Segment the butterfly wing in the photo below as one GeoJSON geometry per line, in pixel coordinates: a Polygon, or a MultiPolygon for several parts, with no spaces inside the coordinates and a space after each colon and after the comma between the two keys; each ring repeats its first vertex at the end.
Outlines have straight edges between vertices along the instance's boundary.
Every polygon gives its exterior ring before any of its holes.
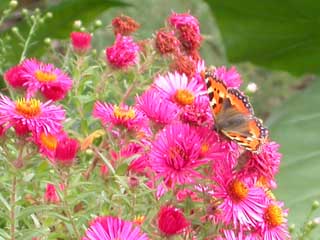
{"type": "Polygon", "coordinates": [[[228,93],[226,85],[220,80],[214,78],[213,75],[207,75],[205,79],[205,80],[207,87],[207,92],[209,96],[210,104],[214,117],[220,112],[222,107],[223,101],[226,97],[228,93]]]}
{"type": "Polygon", "coordinates": [[[238,89],[227,89],[226,85],[220,80],[216,79],[211,75],[207,75],[205,79],[213,115],[215,120],[215,128],[229,138],[237,142],[241,146],[253,152],[259,151],[261,145],[267,137],[268,132],[263,126],[261,121],[252,115],[254,115],[253,109],[247,96],[243,95],[238,89]]]}

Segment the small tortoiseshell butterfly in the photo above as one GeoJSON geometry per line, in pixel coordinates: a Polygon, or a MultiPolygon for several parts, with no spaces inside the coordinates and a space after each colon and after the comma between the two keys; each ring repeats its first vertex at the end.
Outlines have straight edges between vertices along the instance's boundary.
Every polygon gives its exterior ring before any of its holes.
{"type": "Polygon", "coordinates": [[[215,78],[211,70],[207,70],[204,74],[205,81],[207,86],[207,91],[209,98],[215,123],[215,129],[227,137],[233,140],[246,149],[252,152],[259,152],[262,144],[266,141],[268,133],[267,129],[262,126],[262,121],[254,116],[253,108],[252,107],[247,96],[243,95],[238,89],[227,88],[223,81],[215,78]]]}

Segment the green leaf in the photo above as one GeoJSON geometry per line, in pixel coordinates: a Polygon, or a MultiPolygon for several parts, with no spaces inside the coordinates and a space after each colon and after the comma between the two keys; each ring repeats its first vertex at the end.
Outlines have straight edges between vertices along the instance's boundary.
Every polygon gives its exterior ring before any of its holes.
{"type": "Polygon", "coordinates": [[[270,0],[266,1],[248,0],[239,1],[235,0],[206,0],[215,16],[225,44],[228,59],[232,62],[250,61],[256,64],[273,69],[279,69],[287,71],[297,75],[308,73],[320,73],[320,32],[315,29],[318,29],[320,5],[320,1],[308,0],[303,1],[293,0],[284,1],[270,0]]]}
{"type": "Polygon", "coordinates": [[[275,111],[269,120],[271,138],[281,144],[280,152],[283,154],[280,171],[277,178],[279,188],[276,193],[279,200],[283,200],[290,209],[289,216],[290,222],[301,223],[304,221],[313,201],[320,199],[320,190],[319,186],[320,180],[320,142],[319,138],[320,128],[320,109],[318,105],[320,102],[320,81],[316,80],[310,88],[288,100],[282,107],[275,111]]]}
{"type": "MultiPolygon", "coordinates": [[[[32,38],[32,45],[30,49],[28,49],[27,56],[29,57],[40,56],[43,52],[46,46],[43,42],[44,38],[61,39],[68,38],[73,26],[74,20],[81,20],[84,26],[86,26],[98,16],[111,7],[122,6],[128,6],[124,3],[116,0],[65,0],[58,4],[47,9],[47,12],[53,12],[53,19],[48,19],[38,27],[32,38]]],[[[12,33],[7,32],[7,34],[11,35],[12,41],[11,41],[14,51],[11,51],[7,57],[13,62],[18,60],[22,50],[22,46],[19,45],[18,40],[12,33]]],[[[17,26],[24,37],[27,35],[30,28],[25,21],[17,26]]]]}

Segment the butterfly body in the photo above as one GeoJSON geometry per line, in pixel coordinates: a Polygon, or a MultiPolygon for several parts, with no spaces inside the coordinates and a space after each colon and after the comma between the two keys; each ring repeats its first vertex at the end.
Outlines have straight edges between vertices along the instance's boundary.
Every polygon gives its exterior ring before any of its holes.
{"type": "Polygon", "coordinates": [[[268,133],[267,129],[262,126],[262,121],[254,116],[253,108],[252,107],[247,96],[243,95],[238,89],[228,88],[226,86],[221,80],[215,78],[211,72],[206,72],[205,77],[210,104],[215,123],[215,129],[230,139],[236,142],[241,146],[250,151],[255,152],[259,152],[261,146],[266,140],[268,133]]]}

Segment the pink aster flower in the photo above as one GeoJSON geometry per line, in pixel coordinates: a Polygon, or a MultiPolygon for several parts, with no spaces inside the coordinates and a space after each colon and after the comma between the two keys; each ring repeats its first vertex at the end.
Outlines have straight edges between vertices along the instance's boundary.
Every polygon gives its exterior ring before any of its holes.
{"type": "Polygon", "coordinates": [[[277,240],[290,239],[290,235],[288,231],[287,221],[286,217],[288,213],[288,210],[284,210],[282,209],[284,204],[281,202],[277,202],[273,200],[271,200],[266,207],[263,216],[263,222],[261,223],[259,232],[261,235],[263,239],[277,240]]]}
{"type": "Polygon", "coordinates": [[[226,85],[227,87],[234,88],[239,88],[242,83],[242,80],[240,74],[239,74],[234,66],[232,67],[228,70],[227,69],[225,66],[223,66],[215,69],[214,74],[214,76],[218,79],[222,80],[226,85]]]}
{"type": "Polygon", "coordinates": [[[62,166],[70,166],[74,163],[75,159],[76,156],[79,149],[79,144],[77,140],[66,136],[64,136],[58,140],[57,145],[55,151],[54,159],[54,163],[59,165],[62,166]]]}
{"type": "Polygon", "coordinates": [[[157,175],[157,177],[163,177],[165,183],[173,187],[175,183],[181,184],[194,182],[196,178],[202,177],[200,173],[196,171],[196,168],[208,162],[210,159],[201,158],[201,150],[200,139],[196,131],[187,124],[177,123],[171,125],[167,125],[163,130],[159,132],[152,144],[149,157],[153,160],[150,161],[150,165],[157,175]]]}
{"type": "Polygon", "coordinates": [[[128,106],[124,104],[123,104],[119,106],[101,102],[100,103],[99,101],[95,103],[93,111],[93,116],[101,120],[104,125],[124,127],[130,129],[130,130],[140,128],[145,124],[145,118],[141,112],[134,107],[128,106]]]}
{"type": "Polygon", "coordinates": [[[253,235],[250,233],[245,233],[245,232],[240,230],[238,231],[232,230],[228,230],[224,229],[223,232],[224,237],[218,237],[214,239],[217,240],[261,240],[261,237],[257,235],[253,235]]]}
{"type": "Polygon", "coordinates": [[[217,220],[227,225],[232,224],[236,228],[241,226],[250,228],[251,227],[255,227],[263,221],[263,216],[264,210],[266,206],[265,201],[266,196],[264,191],[262,188],[256,187],[253,181],[248,179],[242,179],[238,178],[232,174],[226,172],[222,175],[219,174],[214,177],[214,181],[218,184],[213,187],[214,189],[213,197],[222,201],[218,208],[221,214],[217,216],[217,220]]]}
{"type": "Polygon", "coordinates": [[[201,33],[200,32],[199,22],[198,19],[188,13],[181,13],[181,14],[173,12],[168,19],[168,22],[173,26],[178,29],[182,27],[187,25],[191,25],[195,27],[197,31],[197,33],[201,33]]]}
{"type": "Polygon", "coordinates": [[[275,175],[279,170],[281,155],[278,151],[280,145],[275,142],[268,142],[264,144],[263,143],[260,153],[254,153],[248,152],[245,157],[246,157],[246,163],[244,167],[241,171],[242,175],[247,175],[254,176],[258,178],[263,178],[265,182],[267,182],[269,186],[275,188],[276,184],[274,180],[275,175]]]}
{"type": "Polygon", "coordinates": [[[87,32],[72,32],[70,35],[73,48],[75,51],[76,52],[81,54],[87,52],[91,47],[91,34],[87,32]]]}
{"type": "Polygon", "coordinates": [[[107,216],[105,217],[97,217],[90,223],[90,227],[86,230],[85,235],[81,240],[113,240],[117,239],[134,240],[147,240],[149,239],[146,234],[142,232],[138,226],[134,226],[133,222],[126,221],[117,217],[107,216]]]}
{"type": "Polygon", "coordinates": [[[35,144],[38,146],[38,147],[41,154],[46,157],[51,161],[55,160],[54,159],[55,152],[59,139],[60,136],[65,134],[64,132],[60,132],[55,134],[47,134],[44,132],[40,132],[34,136],[33,135],[35,144]]]}
{"type": "Polygon", "coordinates": [[[160,210],[157,217],[159,231],[166,236],[171,236],[182,233],[183,230],[187,228],[190,224],[185,217],[182,211],[179,209],[172,206],[162,206],[160,210]]]}
{"type": "Polygon", "coordinates": [[[210,109],[209,99],[205,96],[197,98],[196,98],[192,104],[191,105],[187,105],[185,106],[180,114],[180,117],[181,121],[194,125],[199,126],[207,125],[208,126],[213,121],[211,107],[210,109]]]}
{"type": "Polygon", "coordinates": [[[163,97],[181,107],[194,103],[195,99],[205,94],[205,92],[202,85],[193,80],[189,81],[186,75],[175,72],[176,73],[169,73],[164,76],[160,75],[156,78],[154,82],[154,86],[163,96],[163,97]]]}
{"type": "Polygon", "coordinates": [[[21,64],[22,70],[21,74],[27,81],[22,85],[27,88],[27,98],[33,97],[37,90],[38,90],[48,99],[55,101],[63,99],[68,91],[72,88],[72,80],[68,75],[58,68],[57,68],[52,64],[46,64],[34,59],[27,59],[21,64]]]}
{"type": "Polygon", "coordinates": [[[108,62],[112,67],[121,69],[123,68],[127,68],[136,64],[137,64],[139,56],[138,55],[139,50],[139,46],[138,44],[134,42],[133,38],[129,36],[122,36],[119,34],[117,34],[115,42],[113,46],[106,48],[106,57],[108,62]]]}
{"type": "Polygon", "coordinates": [[[177,109],[175,105],[171,102],[166,99],[164,99],[162,95],[157,91],[153,89],[150,89],[145,92],[144,92],[142,96],[138,96],[136,100],[136,107],[140,110],[152,121],[156,124],[167,124],[171,122],[176,118],[177,114],[177,109]]]}
{"type": "Polygon", "coordinates": [[[6,129],[13,126],[17,131],[17,128],[37,134],[43,132],[47,134],[55,134],[60,132],[62,128],[62,123],[65,119],[65,111],[61,107],[53,105],[50,101],[43,103],[39,102],[41,101],[33,98],[29,99],[22,98],[14,102],[7,97],[0,94],[0,125],[4,126],[6,129]]]}
{"type": "Polygon", "coordinates": [[[4,73],[4,79],[14,88],[23,87],[23,85],[26,81],[26,78],[22,76],[22,69],[21,65],[16,65],[9,69],[4,73]]]}

